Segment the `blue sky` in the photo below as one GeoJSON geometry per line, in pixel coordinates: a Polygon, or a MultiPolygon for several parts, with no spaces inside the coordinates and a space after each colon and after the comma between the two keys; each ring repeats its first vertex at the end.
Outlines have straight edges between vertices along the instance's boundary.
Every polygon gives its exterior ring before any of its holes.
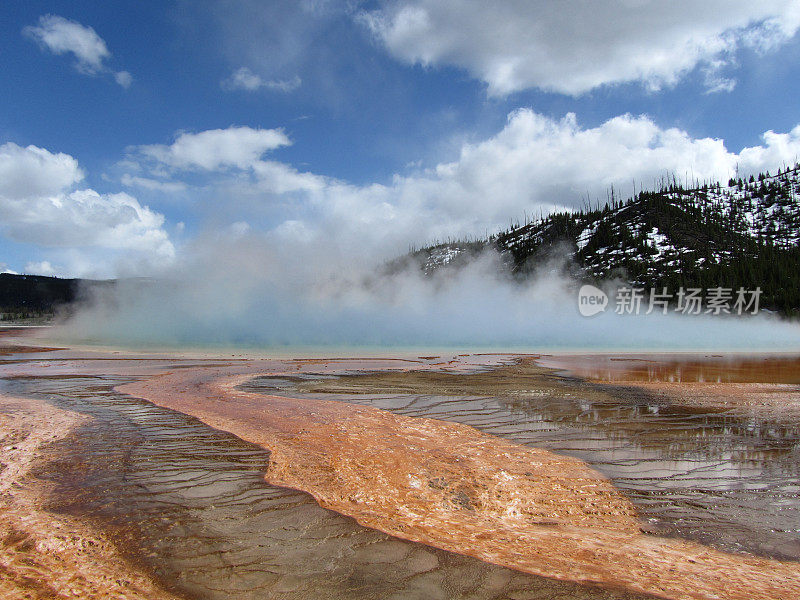
{"type": "Polygon", "coordinates": [[[179,263],[209,239],[253,237],[291,244],[331,243],[341,255],[391,256],[409,245],[452,235],[483,234],[524,215],[580,205],[586,197],[605,198],[606,188],[650,184],[662,172],[726,179],[738,164],[742,171],[770,169],[795,161],[800,151],[798,84],[800,80],[800,4],[796,1],[675,3],[601,0],[593,3],[501,2],[494,5],[468,0],[360,2],[298,2],[6,2],[0,11],[0,262],[13,271],[88,276],[151,274],[179,263]]]}

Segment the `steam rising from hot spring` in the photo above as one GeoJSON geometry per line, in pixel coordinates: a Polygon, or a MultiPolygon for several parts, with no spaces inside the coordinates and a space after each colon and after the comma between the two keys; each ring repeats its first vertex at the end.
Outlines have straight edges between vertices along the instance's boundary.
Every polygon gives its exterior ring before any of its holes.
{"type": "Polygon", "coordinates": [[[426,278],[416,266],[389,273],[366,261],[358,263],[350,257],[333,259],[320,248],[290,251],[250,240],[197,252],[192,263],[152,281],[121,280],[115,289],[102,293],[57,328],[56,337],[64,341],[136,346],[226,345],[263,348],[288,347],[413,347],[515,350],[800,350],[800,325],[770,316],[740,317],[689,316],[676,314],[616,315],[613,305],[605,312],[589,318],[579,315],[577,302],[578,284],[552,265],[522,283],[511,279],[500,265],[500,256],[488,251],[460,269],[445,270],[426,278]]]}

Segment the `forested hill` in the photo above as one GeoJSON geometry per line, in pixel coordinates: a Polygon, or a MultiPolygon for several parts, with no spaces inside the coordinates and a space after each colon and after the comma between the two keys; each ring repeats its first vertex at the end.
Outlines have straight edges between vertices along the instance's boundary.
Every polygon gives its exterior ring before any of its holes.
{"type": "Polygon", "coordinates": [[[60,278],[44,276],[3,273],[0,276],[0,320],[10,321],[50,319],[58,311],[68,307],[80,299],[92,287],[113,285],[114,281],[102,281],[60,278]]]}
{"type": "Polygon", "coordinates": [[[458,266],[486,247],[495,247],[504,256],[511,271],[523,278],[553,254],[572,256],[576,276],[587,281],[600,281],[616,277],[640,287],[676,290],[680,287],[762,289],[761,306],[785,313],[800,313],[800,164],[774,175],[766,173],[744,179],[731,180],[726,184],[704,185],[688,189],[674,182],[657,191],[645,191],[626,201],[611,201],[601,208],[558,213],[508,229],[485,240],[437,244],[411,253],[410,257],[419,261],[425,272],[430,273],[447,265],[458,266]]]}

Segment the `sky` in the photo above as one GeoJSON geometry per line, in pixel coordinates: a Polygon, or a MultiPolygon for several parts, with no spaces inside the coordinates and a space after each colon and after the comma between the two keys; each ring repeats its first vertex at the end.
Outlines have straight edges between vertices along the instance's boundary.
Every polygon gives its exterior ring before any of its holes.
{"type": "Polygon", "coordinates": [[[719,180],[794,164],[800,156],[800,0],[669,2],[641,0],[550,1],[400,0],[370,2],[355,0],[113,2],[10,0],[0,5],[0,269],[14,272],[79,277],[156,276],[221,243],[267,243],[297,250],[320,249],[341,261],[378,261],[432,241],[496,232],[514,220],[605,200],[611,186],[626,196],[668,173],[685,180],[719,180]]]}

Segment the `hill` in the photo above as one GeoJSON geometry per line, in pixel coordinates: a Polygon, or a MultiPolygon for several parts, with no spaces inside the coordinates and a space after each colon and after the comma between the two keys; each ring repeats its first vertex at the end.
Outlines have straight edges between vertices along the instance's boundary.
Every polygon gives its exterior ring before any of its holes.
{"type": "Polygon", "coordinates": [[[46,320],[53,317],[58,311],[67,309],[71,305],[82,298],[88,289],[93,286],[104,286],[113,285],[114,281],[104,281],[73,279],[64,279],[55,277],[1,273],[0,278],[0,319],[4,321],[37,320],[46,320]]]}
{"type": "Polygon", "coordinates": [[[510,272],[519,278],[525,278],[546,260],[556,255],[569,257],[574,275],[587,282],[599,282],[616,279],[647,289],[711,288],[762,289],[761,306],[787,314],[800,314],[800,164],[774,174],[764,173],[746,179],[732,179],[724,186],[719,183],[700,185],[687,189],[674,180],[655,191],[644,191],[625,201],[612,199],[601,208],[555,213],[508,229],[483,240],[437,244],[412,252],[406,260],[416,260],[425,273],[430,274],[443,268],[457,268],[482,250],[493,248],[501,253],[510,272]]]}

